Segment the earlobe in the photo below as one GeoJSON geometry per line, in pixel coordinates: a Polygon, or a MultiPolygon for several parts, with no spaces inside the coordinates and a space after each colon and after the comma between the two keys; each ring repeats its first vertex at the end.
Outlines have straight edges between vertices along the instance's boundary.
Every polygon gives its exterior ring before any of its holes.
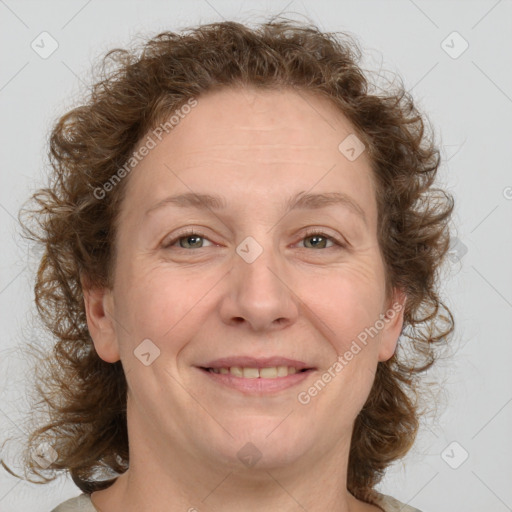
{"type": "Polygon", "coordinates": [[[101,359],[107,362],[112,363],[119,361],[120,358],[113,314],[112,291],[106,288],[90,287],[85,285],[85,280],[81,279],[88,327],[96,351],[101,359]]]}
{"type": "Polygon", "coordinates": [[[384,313],[383,321],[384,325],[381,335],[379,354],[379,362],[387,361],[393,356],[396,350],[398,339],[402,330],[404,319],[404,313],[407,296],[404,290],[395,288],[390,302],[387,309],[384,313]]]}

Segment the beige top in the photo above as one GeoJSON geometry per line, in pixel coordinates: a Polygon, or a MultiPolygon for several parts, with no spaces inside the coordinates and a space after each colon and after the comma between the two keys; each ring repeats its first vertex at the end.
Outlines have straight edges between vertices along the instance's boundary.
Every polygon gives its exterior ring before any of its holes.
{"type": "MultiPolygon", "coordinates": [[[[51,512],[98,512],[92,503],[89,495],[82,494],[77,497],[72,498],[64,502],[52,510],[51,512]]],[[[421,511],[403,503],[390,496],[379,493],[376,493],[376,497],[372,503],[381,508],[385,512],[421,512],[421,511]]]]}

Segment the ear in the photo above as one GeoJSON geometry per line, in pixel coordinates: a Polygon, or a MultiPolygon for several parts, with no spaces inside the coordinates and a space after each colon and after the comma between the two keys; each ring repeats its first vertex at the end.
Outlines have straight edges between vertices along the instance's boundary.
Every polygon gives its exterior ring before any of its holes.
{"type": "Polygon", "coordinates": [[[405,305],[407,298],[405,291],[400,288],[394,288],[392,296],[388,303],[387,308],[381,317],[384,324],[381,334],[380,340],[379,357],[379,362],[386,361],[392,357],[395,352],[397,344],[403,325],[405,305]]]}
{"type": "Polygon", "coordinates": [[[86,279],[81,276],[81,281],[84,299],[88,328],[97,353],[102,360],[111,363],[118,362],[120,358],[114,318],[114,307],[112,291],[107,288],[91,287],[86,279]]]}

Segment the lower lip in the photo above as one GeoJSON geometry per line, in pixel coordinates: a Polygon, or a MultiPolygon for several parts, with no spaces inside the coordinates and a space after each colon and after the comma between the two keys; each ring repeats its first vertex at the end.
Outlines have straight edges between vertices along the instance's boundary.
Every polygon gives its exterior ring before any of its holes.
{"type": "Polygon", "coordinates": [[[278,392],[292,387],[302,382],[312,374],[315,370],[309,370],[289,375],[285,377],[269,378],[249,378],[237,377],[231,374],[226,374],[214,373],[210,371],[199,368],[202,373],[211,378],[213,382],[235,389],[246,394],[269,394],[278,392]]]}

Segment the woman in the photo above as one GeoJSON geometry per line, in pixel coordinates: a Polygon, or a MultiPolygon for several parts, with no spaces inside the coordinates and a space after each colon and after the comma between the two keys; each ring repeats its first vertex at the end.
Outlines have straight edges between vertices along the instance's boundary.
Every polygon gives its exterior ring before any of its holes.
{"type": "Polygon", "coordinates": [[[287,21],[273,20],[254,29],[232,22],[204,25],[180,34],[165,32],[147,42],[140,53],[117,49],[106,55],[104,73],[87,102],[60,118],[51,135],[50,156],[55,175],[50,186],[34,194],[41,231],[25,227],[30,236],[46,245],[35,288],[38,310],[57,341],[38,383],[51,411],[50,421],[31,435],[26,466],[49,482],[49,470],[68,471],[83,494],[58,506],[53,512],[83,511],[334,510],[341,512],[418,510],[374,490],[388,466],[408,453],[418,431],[420,375],[434,363],[436,344],[453,332],[453,317],[438,297],[436,276],[449,244],[448,222],[454,205],[451,196],[433,187],[440,156],[411,98],[401,86],[384,94],[370,93],[371,85],[357,64],[361,54],[353,40],[287,21]]]}

